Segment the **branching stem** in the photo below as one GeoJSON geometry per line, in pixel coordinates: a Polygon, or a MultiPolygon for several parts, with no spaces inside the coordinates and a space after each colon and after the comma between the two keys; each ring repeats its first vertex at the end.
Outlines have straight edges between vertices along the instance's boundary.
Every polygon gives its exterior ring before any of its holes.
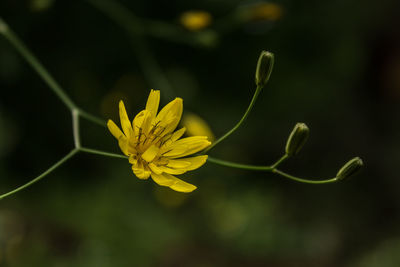
{"type": "MultiPolygon", "coordinates": [[[[32,67],[49,87],[65,105],[71,112],[72,116],[72,125],[74,145],[74,149],[44,172],[29,182],[11,191],[0,196],[0,200],[4,198],[20,191],[32,185],[52,172],[77,153],[84,150],[81,145],[79,126],[79,116],[82,116],[90,121],[102,126],[106,126],[105,121],[92,115],[78,107],[75,104],[51,75],[33,54],[25,45],[14,33],[0,16],[0,35],[3,35],[10,43],[32,67]]],[[[104,152],[104,155],[108,154],[112,154],[104,152]]]]}
{"type": "Polygon", "coordinates": [[[48,169],[38,176],[27,183],[9,192],[2,195],[0,195],[0,200],[4,199],[4,198],[14,194],[32,185],[40,180],[52,172],[64,163],[75,155],[79,150],[75,148],[65,156],[53,165],[48,169]]]}
{"type": "Polygon", "coordinates": [[[73,109],[72,112],[72,118],[73,136],[75,148],[79,149],[81,146],[80,138],[79,123],[79,113],[77,109],[73,109]]]}
{"type": "Polygon", "coordinates": [[[85,111],[80,108],[77,109],[79,115],[83,118],[87,119],[87,120],[92,122],[100,126],[105,127],[106,127],[106,121],[103,119],[97,117],[85,111]]]}
{"type": "Polygon", "coordinates": [[[81,146],[80,151],[92,154],[96,154],[98,155],[110,157],[119,158],[127,159],[128,157],[124,155],[112,153],[99,150],[93,149],[82,147],[81,146]]]}
{"type": "MultiPolygon", "coordinates": [[[[12,195],[34,184],[52,172],[79,152],[82,152],[104,156],[118,158],[127,159],[127,156],[94,149],[82,147],[80,138],[79,121],[80,116],[94,123],[104,127],[106,126],[105,121],[85,111],[77,106],[54,79],[51,75],[33,54],[0,17],[0,35],[3,35],[15,48],[39,75],[48,86],[72,113],[72,119],[74,148],[70,152],[41,174],[33,179],[29,182],[11,191],[0,196],[0,200],[12,195]]],[[[174,95],[171,87],[167,79],[145,42],[143,35],[143,29],[139,19],[133,15],[130,11],[117,3],[109,1],[99,1],[87,0],[126,30],[130,35],[132,39],[138,59],[141,63],[146,75],[150,81],[167,92],[164,96],[170,97],[174,95]]],[[[312,184],[322,184],[335,182],[339,179],[334,178],[323,180],[314,180],[299,178],[281,171],[276,168],[287,159],[288,155],[286,154],[270,166],[261,166],[242,164],[209,157],[208,160],[213,163],[229,167],[250,170],[265,171],[274,173],[286,178],[300,182],[312,184]]],[[[229,136],[239,128],[249,115],[263,86],[258,85],[256,89],[249,105],[243,116],[235,126],[225,134],[214,142],[203,154],[209,151],[218,144],[229,136]]]]}

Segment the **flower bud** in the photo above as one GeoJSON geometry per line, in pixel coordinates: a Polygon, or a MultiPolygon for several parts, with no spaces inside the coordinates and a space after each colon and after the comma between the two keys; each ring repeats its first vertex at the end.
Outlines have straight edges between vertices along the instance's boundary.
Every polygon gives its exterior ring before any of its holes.
{"type": "Polygon", "coordinates": [[[346,163],[338,172],[336,176],[337,180],[342,180],[350,177],[356,174],[363,166],[363,162],[360,157],[355,157],[346,163]]]}
{"type": "Polygon", "coordinates": [[[272,71],[274,63],[274,54],[270,52],[264,51],[262,51],[259,57],[257,64],[255,76],[255,82],[257,86],[261,86],[261,87],[265,86],[268,81],[272,71]]]}
{"type": "Polygon", "coordinates": [[[285,150],[287,155],[290,156],[296,155],[301,149],[306,141],[309,135],[309,129],[306,124],[302,123],[297,123],[293,129],[287,141],[285,150]]]}

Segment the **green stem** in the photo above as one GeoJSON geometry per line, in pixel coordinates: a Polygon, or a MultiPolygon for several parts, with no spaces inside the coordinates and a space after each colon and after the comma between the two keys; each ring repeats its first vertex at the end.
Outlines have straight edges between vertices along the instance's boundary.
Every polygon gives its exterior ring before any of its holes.
{"type": "Polygon", "coordinates": [[[210,145],[207,149],[202,152],[202,154],[206,153],[209,151],[219,143],[225,139],[239,128],[244,121],[246,120],[252,109],[257,99],[259,94],[261,91],[263,87],[261,86],[257,86],[257,87],[254,94],[252,99],[246,111],[238,123],[229,131],[210,145]]]}
{"type": "Polygon", "coordinates": [[[79,112],[77,109],[73,109],[72,112],[72,118],[73,136],[75,148],[79,149],[81,146],[80,140],[79,121],[79,112]]]}
{"type": "Polygon", "coordinates": [[[268,166],[261,166],[251,165],[236,163],[219,159],[211,157],[208,157],[207,161],[224,166],[229,167],[237,168],[242,169],[250,170],[267,171],[272,171],[272,167],[268,166]]]}
{"type": "Polygon", "coordinates": [[[106,121],[91,114],[79,108],[78,107],[78,112],[80,116],[92,122],[101,126],[106,127],[106,121]]]}
{"type": "Polygon", "coordinates": [[[41,77],[48,85],[52,91],[56,94],[65,105],[70,109],[76,108],[75,104],[63,90],[60,86],[38,60],[24,44],[13,32],[4,21],[0,17],[0,34],[3,34],[6,39],[10,42],[23,57],[41,77]]]}
{"type": "Polygon", "coordinates": [[[277,169],[273,169],[272,172],[280,175],[284,177],[298,182],[312,184],[323,184],[336,182],[338,181],[336,177],[328,179],[322,180],[313,180],[305,179],[293,176],[281,171],[277,169]]]}
{"type": "Polygon", "coordinates": [[[44,172],[29,182],[5,194],[1,195],[0,196],[0,200],[5,198],[18,192],[32,185],[40,180],[52,172],[57,168],[59,167],[69,159],[73,157],[79,150],[75,148],[76,149],[74,149],[44,172]]]}
{"type": "Polygon", "coordinates": [[[285,155],[284,155],[276,162],[270,167],[275,168],[276,168],[289,157],[286,153],[285,155]]]}
{"type": "Polygon", "coordinates": [[[311,184],[321,184],[337,182],[338,181],[336,177],[334,178],[323,180],[315,180],[305,179],[293,176],[279,170],[274,167],[275,166],[276,166],[281,162],[287,158],[284,156],[274,164],[270,166],[263,166],[251,165],[236,163],[219,159],[208,157],[208,161],[216,164],[228,167],[229,167],[248,170],[263,171],[271,172],[282,176],[289,179],[299,182],[311,184]]]}
{"type": "Polygon", "coordinates": [[[127,159],[128,157],[124,155],[118,154],[107,152],[106,152],[99,150],[93,149],[82,147],[79,150],[83,152],[94,154],[105,156],[117,158],[122,158],[127,159]]]}

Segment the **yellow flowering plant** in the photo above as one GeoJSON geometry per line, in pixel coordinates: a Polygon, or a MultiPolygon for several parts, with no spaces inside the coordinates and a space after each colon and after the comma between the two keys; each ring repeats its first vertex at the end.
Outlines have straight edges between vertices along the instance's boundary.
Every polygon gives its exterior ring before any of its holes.
{"type": "Polygon", "coordinates": [[[160,91],[156,90],[151,90],[145,109],[138,113],[131,123],[129,119],[123,101],[119,102],[119,113],[122,130],[111,120],[108,121],[107,126],[113,136],[117,139],[121,150],[125,155],[129,157],[129,163],[131,163],[133,172],[139,179],[148,179],[150,176],[158,184],[162,186],[166,186],[176,191],[183,192],[190,192],[196,189],[196,186],[185,182],[172,175],[178,175],[201,167],[207,161],[207,155],[203,155],[192,157],[187,157],[202,150],[211,144],[207,136],[196,136],[181,138],[185,132],[185,127],[175,131],[181,118],[183,109],[183,99],[177,98],[169,103],[157,114],[160,100],[160,91]]]}
{"type": "MultiPolygon", "coordinates": [[[[151,90],[144,110],[141,111],[130,121],[123,102],[119,102],[120,129],[111,119],[107,122],[87,112],[76,105],[38,60],[15,34],[5,22],[0,18],[0,34],[10,42],[27,61],[71,112],[73,131],[74,147],[70,152],[41,174],[25,184],[7,193],[0,195],[0,199],[14,194],[32,185],[52,172],[78,153],[83,152],[128,160],[131,165],[134,175],[141,179],[147,179],[151,177],[157,184],[168,187],[176,191],[189,193],[196,189],[197,187],[174,176],[200,168],[206,161],[227,167],[258,171],[270,172],[295,181],[311,184],[325,184],[340,181],[356,174],[363,165],[362,159],[356,157],[346,163],[333,178],[325,179],[307,179],[288,174],[278,169],[281,163],[299,153],[309,135],[309,129],[305,123],[297,123],[288,138],[285,149],[284,155],[273,164],[260,166],[238,163],[211,157],[205,155],[238,129],[245,121],[249,115],[260,93],[269,80],[274,64],[274,55],[266,51],[262,51],[258,60],[255,75],[255,81],[256,89],[248,107],[242,117],[234,127],[211,143],[206,136],[198,136],[182,137],[185,132],[185,128],[176,129],[182,116],[183,108],[183,102],[182,98],[176,98],[170,102],[158,112],[160,100],[160,90],[151,90]],[[81,144],[79,124],[80,117],[107,128],[117,140],[123,154],[116,154],[86,147],[81,144]]],[[[165,81],[166,79],[159,70],[158,66],[153,65],[158,75],[165,81]]],[[[164,90],[168,91],[169,86],[165,83],[164,90]]],[[[150,62],[154,65],[155,59],[151,58],[150,62]]],[[[147,63],[143,66],[152,66],[147,63]]],[[[149,70],[148,73],[156,73],[149,70]]]]}

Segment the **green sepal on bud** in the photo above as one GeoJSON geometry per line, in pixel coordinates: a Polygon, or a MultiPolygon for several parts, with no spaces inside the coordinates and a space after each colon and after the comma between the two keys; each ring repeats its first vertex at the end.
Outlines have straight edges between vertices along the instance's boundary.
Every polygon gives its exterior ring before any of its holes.
{"type": "Polygon", "coordinates": [[[355,157],[346,163],[338,172],[336,176],[337,180],[342,180],[350,177],[353,176],[360,171],[364,164],[360,157],[355,157]]]}
{"type": "Polygon", "coordinates": [[[270,77],[273,68],[274,62],[274,54],[270,52],[266,51],[262,51],[259,57],[257,64],[255,76],[255,82],[258,87],[264,87],[268,81],[270,77]]]}
{"type": "Polygon", "coordinates": [[[296,155],[301,149],[305,143],[308,138],[309,134],[309,129],[305,123],[297,123],[293,129],[287,141],[285,150],[286,154],[286,155],[291,156],[296,155]]]}

